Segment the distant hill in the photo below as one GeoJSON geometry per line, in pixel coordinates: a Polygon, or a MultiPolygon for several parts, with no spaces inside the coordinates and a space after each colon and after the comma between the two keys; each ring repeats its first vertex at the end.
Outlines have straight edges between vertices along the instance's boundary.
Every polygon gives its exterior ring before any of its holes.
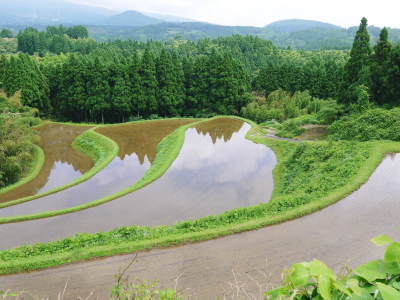
{"type": "Polygon", "coordinates": [[[287,20],[283,20],[271,23],[264,28],[273,30],[279,32],[289,33],[313,29],[338,30],[343,29],[341,27],[328,23],[310,20],[296,19],[289,19],[287,20]]]}
{"type": "Polygon", "coordinates": [[[158,40],[162,41],[177,38],[195,41],[204,38],[216,38],[224,36],[228,36],[233,34],[250,35],[258,35],[260,32],[260,28],[254,27],[230,26],[226,26],[195,22],[189,22],[185,23],[161,23],[147,26],[132,28],[134,27],[111,27],[97,26],[89,27],[89,32],[92,37],[98,40],[119,39],[133,39],[141,41],[151,40],[158,40]]]}
{"type": "MultiPolygon", "coordinates": [[[[196,41],[203,38],[216,38],[236,34],[257,36],[263,39],[271,40],[277,46],[283,48],[290,47],[294,49],[315,50],[343,50],[351,48],[357,27],[352,27],[348,29],[333,25],[332,26],[313,27],[306,29],[288,32],[283,32],[276,29],[272,29],[268,26],[263,28],[255,27],[233,26],[226,26],[195,22],[190,22],[186,23],[162,23],[139,27],[125,27],[95,26],[89,27],[89,32],[92,37],[98,40],[103,41],[110,39],[133,39],[141,41],[152,40],[158,40],[163,41],[175,38],[196,41]]],[[[390,39],[394,42],[400,42],[400,29],[389,29],[390,39]]],[[[371,35],[372,44],[378,39],[380,28],[372,26],[368,28],[371,35]]]]}
{"type": "Polygon", "coordinates": [[[0,21],[0,25],[33,25],[70,24],[99,24],[104,19],[116,14],[116,12],[107,9],[71,3],[65,0],[6,0],[1,2],[0,21]]]}
{"type": "Polygon", "coordinates": [[[67,25],[100,25],[132,27],[144,26],[168,22],[174,23],[191,22],[192,20],[186,18],[168,15],[148,13],[143,13],[131,10],[120,13],[112,10],[91,6],[73,3],[68,0],[0,0],[2,7],[0,11],[0,27],[8,27],[19,28],[29,26],[43,27],[42,26],[62,24],[67,25]]]}
{"type": "Polygon", "coordinates": [[[124,11],[126,12],[112,16],[108,18],[103,21],[103,24],[107,25],[118,26],[134,27],[151,25],[160,23],[164,22],[163,20],[147,16],[139,12],[135,11],[124,11]]]}
{"type": "MultiPolygon", "coordinates": [[[[310,50],[333,49],[350,49],[352,45],[357,26],[346,29],[332,24],[310,20],[291,19],[274,22],[264,27],[236,26],[225,26],[193,21],[184,17],[180,17],[134,11],[126,11],[122,13],[102,8],[72,3],[68,0],[0,0],[2,7],[0,11],[0,28],[10,28],[16,32],[29,26],[35,27],[42,30],[49,25],[62,24],[66,26],[77,25],[86,25],[89,29],[90,36],[100,41],[106,41],[110,39],[134,39],[139,41],[181,39],[196,41],[203,38],[217,38],[236,34],[257,36],[263,39],[271,40],[277,47],[310,50]]],[[[389,29],[390,39],[394,42],[400,42],[400,29],[389,29]]],[[[376,41],[379,36],[380,27],[369,26],[372,43],[376,41]]]]}
{"type": "Polygon", "coordinates": [[[167,15],[154,13],[142,12],[144,15],[152,17],[166,22],[176,23],[195,22],[199,22],[195,20],[182,17],[176,16],[167,15]]]}

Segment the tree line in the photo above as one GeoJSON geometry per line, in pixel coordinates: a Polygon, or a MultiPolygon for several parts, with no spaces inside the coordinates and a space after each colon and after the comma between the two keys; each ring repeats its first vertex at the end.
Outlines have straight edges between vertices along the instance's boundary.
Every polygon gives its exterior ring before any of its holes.
{"type": "Polygon", "coordinates": [[[363,18],[355,37],[352,49],[351,48],[350,57],[345,66],[340,90],[339,101],[343,103],[348,107],[355,104],[366,105],[370,100],[379,105],[400,105],[400,45],[398,44],[393,46],[388,39],[388,29],[384,27],[380,33],[380,37],[373,49],[370,44],[370,36],[368,32],[368,22],[366,18],[363,18]]]}
{"type": "Polygon", "coordinates": [[[88,31],[86,27],[82,26],[75,26],[67,28],[62,25],[59,26],[50,26],[44,31],[39,31],[33,27],[29,27],[19,32],[17,36],[17,50],[32,55],[36,53],[43,57],[48,52],[57,54],[69,52],[76,52],[89,51],[95,47],[95,41],[88,39],[88,31]]]}
{"type": "Polygon", "coordinates": [[[246,105],[249,98],[250,86],[244,67],[228,53],[214,51],[208,55],[182,59],[164,48],[157,56],[147,48],[143,53],[118,51],[100,51],[90,55],[74,54],[59,56],[52,56],[38,60],[25,54],[8,57],[2,56],[0,67],[2,71],[1,82],[2,87],[9,96],[20,90],[23,104],[38,108],[42,114],[54,115],[64,120],[99,122],[118,122],[136,118],[144,118],[160,116],[167,117],[187,115],[192,116],[205,116],[217,114],[238,114],[242,106],[246,105]]]}
{"type": "Polygon", "coordinates": [[[396,104],[400,88],[398,70],[400,62],[400,46],[393,46],[388,40],[387,30],[383,28],[379,42],[371,49],[367,27],[367,22],[364,18],[355,37],[353,48],[350,53],[343,51],[297,51],[277,48],[270,42],[257,37],[236,35],[215,39],[203,39],[196,42],[179,40],[139,42],[131,40],[100,43],[87,38],[87,29],[81,26],[66,28],[62,26],[47,28],[43,33],[29,28],[19,33],[19,46],[25,54],[2,56],[0,60],[0,86],[10,95],[20,90],[23,104],[40,109],[41,113],[54,116],[62,120],[102,122],[117,122],[138,118],[182,116],[205,116],[217,114],[240,114],[241,109],[254,99],[251,95],[252,90],[261,92],[267,96],[277,90],[284,90],[293,94],[297,91],[308,91],[310,96],[321,99],[334,99],[343,104],[345,112],[355,105],[362,106],[370,100],[380,104],[396,104]],[[74,46],[54,50],[51,45],[58,38],[65,39],[74,46]],[[31,49],[21,47],[23,43],[35,46],[31,49]],[[47,40],[41,44],[40,39],[47,40]]]}

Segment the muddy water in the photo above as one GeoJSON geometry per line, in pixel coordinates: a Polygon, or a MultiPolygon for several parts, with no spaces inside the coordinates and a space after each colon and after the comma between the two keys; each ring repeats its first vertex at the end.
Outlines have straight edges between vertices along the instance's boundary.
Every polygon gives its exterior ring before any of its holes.
{"type": "Polygon", "coordinates": [[[5,202],[18,199],[24,197],[38,194],[68,183],[79,177],[93,167],[93,163],[89,157],[78,151],[74,150],[71,146],[76,137],[91,127],[54,124],[47,124],[36,129],[40,138],[40,145],[45,154],[45,163],[38,176],[30,182],[22,186],[7,193],[0,195],[0,202],[5,202]]]}
{"type": "Polygon", "coordinates": [[[219,214],[227,210],[239,207],[249,206],[269,200],[273,189],[272,171],[276,163],[276,159],[274,153],[263,145],[258,145],[244,138],[251,126],[241,121],[232,119],[223,119],[209,122],[196,128],[189,129],[186,133],[184,145],[178,157],[166,173],[160,179],[140,190],[103,205],[75,213],[46,219],[14,224],[0,225],[0,248],[8,248],[26,243],[43,242],[63,238],[81,232],[95,232],[108,230],[121,226],[126,226],[138,224],[149,225],[171,224],[181,220],[194,219],[213,214],[219,214]]]}
{"type": "MultiPolygon", "coordinates": [[[[191,120],[163,120],[156,121],[116,126],[111,126],[97,130],[98,132],[107,136],[114,140],[119,144],[121,149],[118,157],[113,160],[109,165],[93,177],[86,181],[80,184],[55,194],[40,198],[30,202],[2,209],[0,209],[0,217],[23,215],[67,208],[75,206],[107,196],[119,191],[133,184],[142,177],[151,164],[155,157],[157,145],[165,136],[171,134],[176,128],[194,121],[191,120]]],[[[66,176],[64,173],[59,176],[66,176]]]]}
{"type": "MultiPolygon", "coordinates": [[[[399,235],[400,195],[400,155],[388,155],[368,181],[360,189],[341,201],[316,213],[291,221],[253,231],[204,242],[165,249],[157,249],[140,253],[129,274],[130,278],[138,278],[152,280],[159,279],[162,286],[168,287],[175,286],[175,279],[179,278],[178,289],[183,291],[187,295],[193,295],[193,299],[210,299],[223,298],[224,292],[232,292],[231,284],[236,282],[231,271],[236,272],[236,278],[247,291],[252,294],[258,291],[257,283],[270,286],[279,284],[281,271],[291,264],[316,258],[322,260],[337,271],[341,271],[344,265],[356,266],[367,261],[383,257],[384,247],[376,247],[368,240],[380,234],[387,234],[398,240],[399,235]]],[[[132,261],[132,255],[118,256],[31,273],[0,277],[0,284],[13,290],[26,290],[37,295],[56,297],[68,280],[67,298],[75,299],[79,296],[87,296],[93,289],[95,298],[103,299],[107,297],[115,281],[115,275],[132,261]],[[51,286],[44,286],[42,282],[49,282],[51,286]]]]}

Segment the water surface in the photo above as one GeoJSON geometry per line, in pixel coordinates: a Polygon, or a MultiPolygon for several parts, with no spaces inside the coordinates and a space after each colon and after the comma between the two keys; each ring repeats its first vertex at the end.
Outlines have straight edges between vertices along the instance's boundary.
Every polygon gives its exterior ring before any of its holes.
{"type": "Polygon", "coordinates": [[[253,143],[244,137],[251,126],[239,120],[226,118],[211,121],[187,130],[183,147],[178,157],[164,175],[156,181],[140,190],[103,205],[78,212],[66,215],[20,223],[0,225],[0,234],[3,238],[0,242],[0,248],[7,248],[16,246],[26,243],[43,242],[63,238],[81,232],[87,232],[92,233],[110,230],[120,226],[173,224],[178,221],[198,218],[223,212],[235,208],[249,206],[268,201],[273,190],[272,170],[276,164],[275,154],[267,147],[253,143]]]}
{"type": "Polygon", "coordinates": [[[93,167],[93,162],[88,156],[72,148],[72,144],[75,138],[91,127],[84,126],[78,126],[59,124],[46,124],[36,129],[40,138],[40,142],[39,146],[43,149],[45,156],[45,162],[40,172],[36,178],[29,182],[7,193],[0,195],[0,202],[6,202],[29,196],[39,194],[69,183],[82,175],[93,167]]]}
{"type": "MultiPolygon", "coordinates": [[[[163,138],[171,133],[180,126],[193,122],[193,120],[160,120],[138,123],[132,123],[124,125],[110,126],[96,130],[100,133],[116,141],[120,147],[119,155],[106,167],[90,179],[75,186],[51,195],[18,205],[0,209],[0,217],[5,217],[32,214],[47,211],[64,209],[76,206],[110,195],[126,188],[134,184],[137,180],[141,178],[150,166],[155,157],[157,145],[163,138]]],[[[61,179],[71,174],[68,172],[62,173],[60,169],[59,175],[61,179]]]]}

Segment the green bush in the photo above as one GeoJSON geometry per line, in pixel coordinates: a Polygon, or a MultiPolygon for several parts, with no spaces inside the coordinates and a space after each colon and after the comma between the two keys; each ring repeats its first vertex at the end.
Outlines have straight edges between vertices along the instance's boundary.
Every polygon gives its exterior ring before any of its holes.
{"type": "Polygon", "coordinates": [[[28,170],[32,158],[33,147],[31,142],[33,134],[29,127],[18,123],[19,115],[10,113],[2,113],[0,116],[0,188],[13,184],[19,180],[28,170]]]}
{"type": "Polygon", "coordinates": [[[400,141],[400,108],[388,110],[380,108],[371,109],[359,114],[354,114],[346,116],[332,124],[329,129],[330,137],[335,140],[356,140],[360,141],[379,140],[387,140],[400,141]]]}
{"type": "Polygon", "coordinates": [[[282,122],[286,120],[299,117],[303,115],[316,114],[324,110],[330,110],[331,112],[329,116],[331,118],[324,117],[327,113],[321,115],[322,121],[325,122],[332,122],[332,119],[335,115],[335,120],[341,112],[341,107],[337,104],[335,100],[330,99],[326,100],[321,99],[310,96],[309,92],[307,91],[291,93],[281,90],[277,90],[268,95],[267,99],[263,99],[252,102],[245,107],[243,107],[241,112],[244,117],[259,123],[272,120],[276,120],[282,122]],[[332,113],[333,109],[337,113],[332,113]]]}
{"type": "Polygon", "coordinates": [[[400,243],[394,241],[389,237],[384,234],[372,240],[378,246],[388,245],[385,252],[383,259],[372,261],[360,266],[350,273],[343,276],[338,276],[322,262],[315,259],[311,262],[297,263],[284,273],[283,285],[276,289],[269,291],[264,295],[271,300],[285,299],[298,300],[316,299],[327,300],[396,300],[400,299],[400,243]]]}

